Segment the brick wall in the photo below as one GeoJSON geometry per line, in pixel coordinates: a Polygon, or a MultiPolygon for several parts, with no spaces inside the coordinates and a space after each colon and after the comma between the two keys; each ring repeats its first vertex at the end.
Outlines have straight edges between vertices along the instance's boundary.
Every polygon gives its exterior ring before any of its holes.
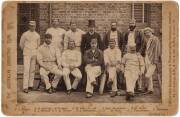
{"type": "MultiPolygon", "coordinates": [[[[87,26],[89,18],[90,19],[95,19],[96,23],[96,30],[102,35],[104,34],[102,33],[106,31],[109,29],[110,23],[112,20],[116,20],[118,22],[119,28],[120,30],[124,31],[127,29],[129,20],[130,20],[131,16],[131,4],[123,3],[118,3],[120,4],[114,3],[68,3],[61,3],[55,4],[57,3],[52,3],[50,13],[51,11],[51,20],[55,18],[61,19],[60,20],[60,27],[63,27],[64,29],[68,29],[69,25],[69,23],[71,20],[75,20],[77,22],[78,28],[83,29],[81,30],[87,31],[87,26]]],[[[44,33],[46,28],[48,28],[49,18],[47,18],[48,16],[48,5],[46,4],[41,4],[40,7],[40,11],[43,11],[43,13],[40,13],[40,20],[41,36],[44,33]],[[44,10],[45,8],[45,12],[44,10]]]]}
{"type": "MultiPolygon", "coordinates": [[[[74,20],[77,22],[78,28],[83,29],[81,30],[87,31],[88,18],[89,19],[95,19],[96,23],[96,29],[101,35],[110,28],[110,22],[115,19],[118,23],[118,28],[122,31],[126,31],[128,27],[128,23],[131,18],[132,12],[131,14],[132,4],[130,3],[102,3],[103,2],[95,3],[85,3],[87,2],[79,3],[72,3],[74,2],[68,3],[59,2],[57,3],[53,3],[49,4],[43,3],[45,4],[40,4],[40,16],[39,14],[40,22],[40,32],[41,36],[43,36],[46,30],[51,24],[51,20],[57,17],[60,21],[60,27],[61,27],[67,30],[69,26],[69,21],[74,20]]],[[[137,23],[137,28],[143,28],[146,26],[150,26],[156,30],[154,31],[158,31],[157,35],[158,34],[162,25],[161,23],[162,19],[161,12],[161,4],[150,4],[149,15],[149,19],[150,18],[148,23],[137,23]]]]}
{"type": "Polygon", "coordinates": [[[39,5],[39,10],[40,14],[39,15],[39,22],[40,20],[39,25],[40,32],[39,32],[41,36],[42,39],[43,37],[43,36],[46,30],[49,26],[49,4],[45,3],[43,3],[39,5]]]}
{"type": "Polygon", "coordinates": [[[88,18],[89,19],[95,19],[97,28],[96,27],[97,32],[101,33],[101,34],[106,31],[109,27],[110,22],[113,20],[117,20],[119,25],[120,30],[121,29],[123,29],[127,26],[128,22],[128,21],[131,17],[131,4],[125,4],[107,3],[80,3],[82,4],[75,3],[77,4],[71,3],[67,3],[65,4],[52,4],[52,19],[54,18],[58,18],[62,19],[62,27],[66,27],[72,19],[76,20],[79,27],[80,28],[86,31],[87,31],[88,18]],[[64,9],[58,9],[60,5],[64,9]]]}

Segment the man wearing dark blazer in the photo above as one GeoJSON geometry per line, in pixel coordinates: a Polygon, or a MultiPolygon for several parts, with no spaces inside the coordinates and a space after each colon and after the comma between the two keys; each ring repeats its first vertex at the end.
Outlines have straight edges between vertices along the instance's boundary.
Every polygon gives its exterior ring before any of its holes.
{"type": "Polygon", "coordinates": [[[103,72],[103,67],[102,67],[104,63],[103,54],[103,52],[99,49],[97,47],[97,40],[95,37],[93,40],[92,38],[90,44],[91,48],[86,51],[85,50],[84,56],[85,70],[87,75],[86,92],[86,97],[89,98],[93,96],[94,85],[95,86],[99,85],[98,84],[96,80],[99,80],[97,79],[103,72]]]}
{"type": "Polygon", "coordinates": [[[127,52],[127,48],[125,47],[130,46],[135,44],[136,46],[136,52],[142,53],[140,52],[142,52],[141,48],[142,48],[143,39],[142,34],[140,31],[135,29],[136,27],[136,21],[133,19],[132,19],[129,24],[129,28],[128,30],[125,34],[123,41],[122,49],[123,53],[123,55],[127,52]]]}
{"type": "Polygon", "coordinates": [[[83,55],[85,51],[91,48],[90,44],[91,40],[91,39],[96,38],[97,40],[97,45],[98,43],[97,47],[98,49],[103,50],[104,49],[102,40],[101,39],[100,35],[96,32],[95,31],[95,20],[89,20],[88,25],[88,29],[89,31],[85,34],[82,36],[81,47],[81,51],[83,55]]]}
{"type": "Polygon", "coordinates": [[[122,50],[122,46],[123,42],[122,33],[121,32],[117,30],[117,22],[113,21],[115,22],[111,22],[111,30],[108,31],[104,36],[104,49],[107,49],[109,45],[109,40],[111,39],[115,40],[116,44],[115,47],[117,47],[121,50],[122,50]]]}

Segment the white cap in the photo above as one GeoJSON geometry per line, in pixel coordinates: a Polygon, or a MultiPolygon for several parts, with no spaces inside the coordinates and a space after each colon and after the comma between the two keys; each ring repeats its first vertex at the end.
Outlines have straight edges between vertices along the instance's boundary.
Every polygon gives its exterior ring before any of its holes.
{"type": "Polygon", "coordinates": [[[36,21],[29,21],[29,25],[36,25],[36,21]]]}

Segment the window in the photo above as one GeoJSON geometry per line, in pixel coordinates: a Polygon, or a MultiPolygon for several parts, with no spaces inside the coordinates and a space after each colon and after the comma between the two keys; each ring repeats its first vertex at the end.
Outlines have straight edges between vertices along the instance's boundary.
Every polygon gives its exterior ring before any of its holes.
{"type": "Polygon", "coordinates": [[[149,4],[145,3],[133,3],[132,6],[132,18],[134,18],[135,19],[137,23],[147,23],[149,18],[149,11],[150,9],[149,4]]]}

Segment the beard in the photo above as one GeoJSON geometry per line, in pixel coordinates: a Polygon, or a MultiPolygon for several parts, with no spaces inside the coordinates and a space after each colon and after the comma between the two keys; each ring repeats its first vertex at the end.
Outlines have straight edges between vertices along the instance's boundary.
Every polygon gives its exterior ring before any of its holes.
{"type": "Polygon", "coordinates": [[[116,31],[116,28],[111,28],[112,31],[116,31]]]}
{"type": "Polygon", "coordinates": [[[134,30],[136,26],[129,26],[130,31],[133,31],[134,30]]]}

